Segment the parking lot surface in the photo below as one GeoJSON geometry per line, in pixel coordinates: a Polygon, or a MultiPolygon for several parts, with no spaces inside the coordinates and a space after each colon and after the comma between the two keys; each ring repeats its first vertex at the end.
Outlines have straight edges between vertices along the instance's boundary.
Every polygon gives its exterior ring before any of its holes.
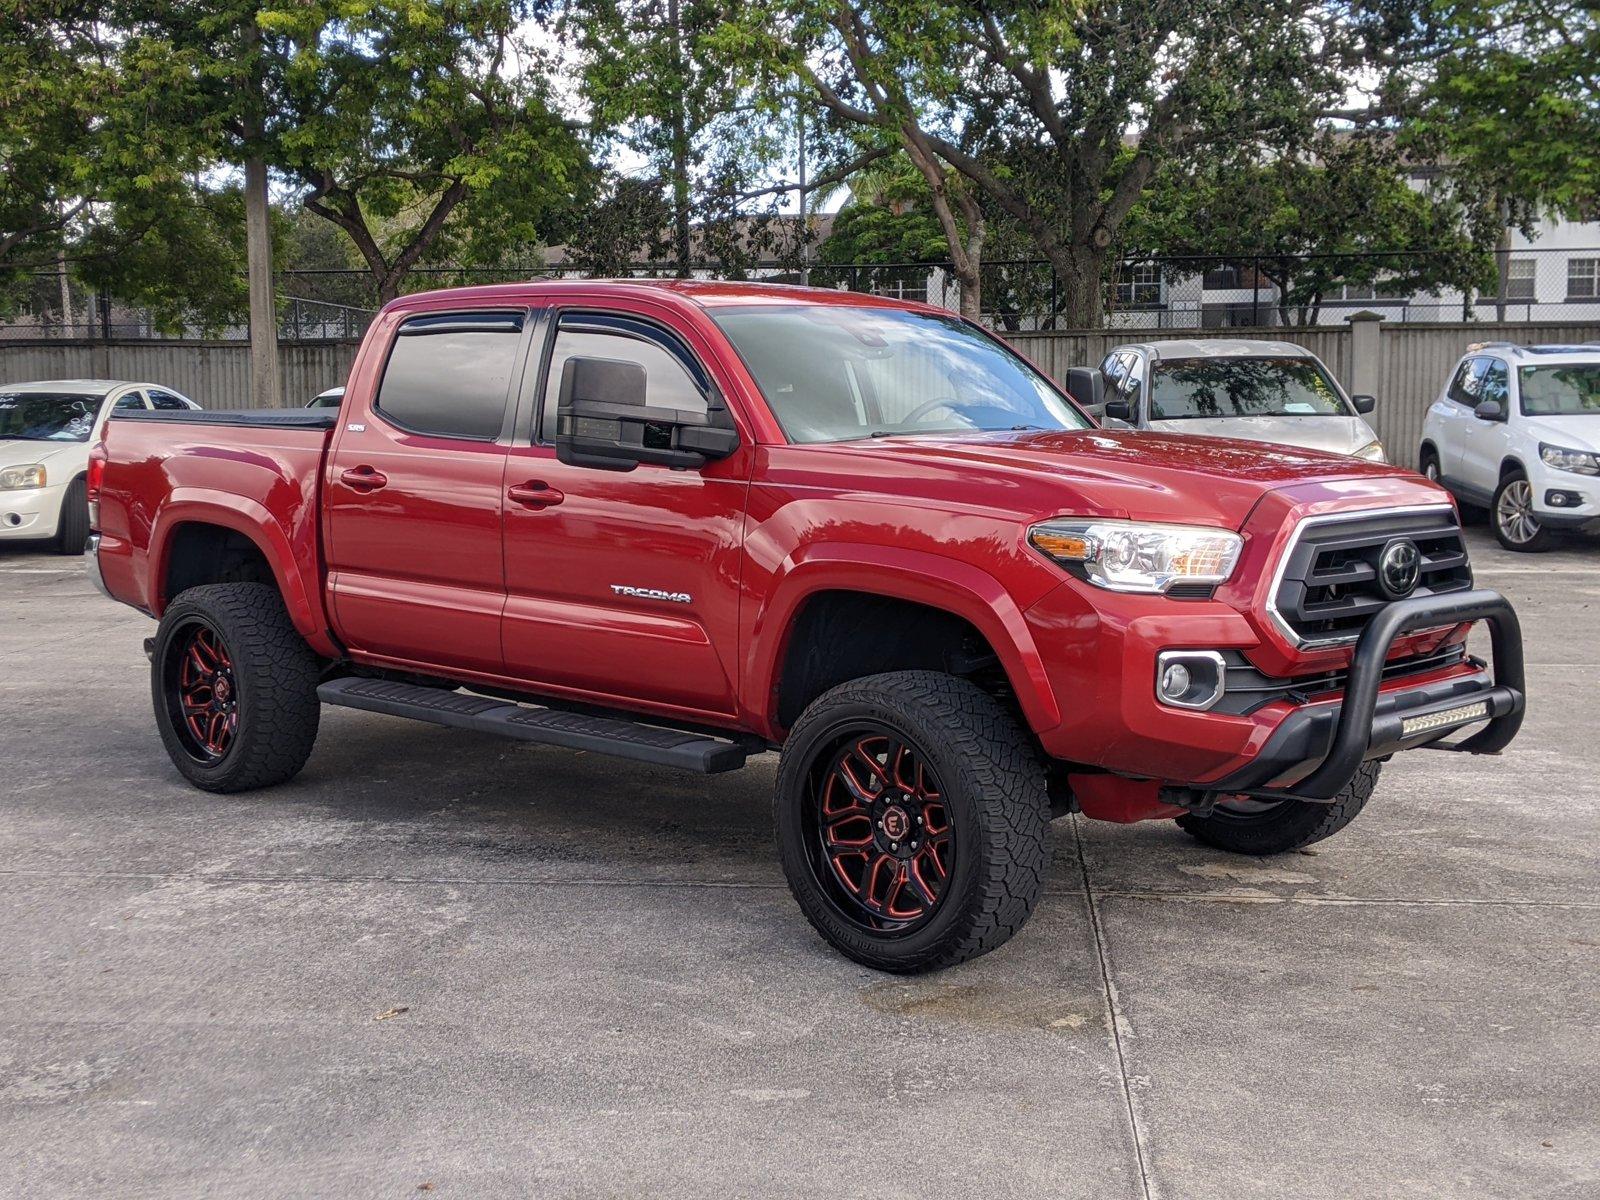
{"type": "Polygon", "coordinates": [[[936,976],[897,980],[845,962],[814,936],[785,891],[771,842],[772,755],[741,773],[709,779],[329,708],[315,755],[296,782],[267,792],[221,798],[187,788],[167,761],[152,722],[141,642],[154,623],[95,594],[77,560],[0,548],[0,1154],[7,1192],[32,1196],[476,1196],[1269,1197],[1595,1197],[1600,1191],[1600,546],[1591,541],[1538,557],[1509,555],[1472,529],[1477,579],[1514,600],[1525,624],[1531,705],[1522,736],[1500,760],[1417,751],[1388,765],[1374,802],[1347,832],[1302,854],[1252,860],[1201,848],[1173,826],[1057,822],[1048,897],[1027,929],[998,953],[936,976]]]}

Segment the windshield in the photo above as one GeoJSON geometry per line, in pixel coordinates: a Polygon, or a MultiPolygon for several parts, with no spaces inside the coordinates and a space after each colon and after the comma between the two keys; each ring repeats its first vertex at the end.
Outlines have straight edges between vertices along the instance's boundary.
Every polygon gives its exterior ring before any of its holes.
{"type": "Polygon", "coordinates": [[[1347,416],[1351,414],[1336,389],[1317,362],[1301,358],[1246,357],[1161,360],[1154,365],[1150,387],[1150,420],[1175,420],[1257,416],[1347,416]]]}
{"type": "Polygon", "coordinates": [[[1584,363],[1520,368],[1519,372],[1521,409],[1528,416],[1586,415],[1600,414],[1600,363],[1584,363]]]}
{"type": "Polygon", "coordinates": [[[49,441],[86,442],[89,438],[104,397],[83,394],[63,393],[0,392],[0,438],[49,441]]]}
{"type": "Polygon", "coordinates": [[[997,341],[956,318],[891,309],[830,305],[781,305],[717,309],[712,316],[743,359],[790,441],[802,443],[850,440],[872,436],[1032,429],[1077,430],[1091,425],[1050,382],[997,341]]]}

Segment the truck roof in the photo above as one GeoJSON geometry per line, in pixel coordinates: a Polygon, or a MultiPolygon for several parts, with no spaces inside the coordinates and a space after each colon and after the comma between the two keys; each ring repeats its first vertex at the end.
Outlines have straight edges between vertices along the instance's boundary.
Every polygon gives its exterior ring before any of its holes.
{"type": "Polygon", "coordinates": [[[947,310],[923,303],[844,290],[781,283],[716,281],[699,279],[613,278],[605,279],[546,279],[448,289],[411,294],[390,302],[389,308],[406,309],[419,299],[454,299],[475,303],[513,302],[533,297],[599,293],[620,296],[666,296],[704,308],[760,304],[825,305],[895,309],[952,315],[947,310]]]}

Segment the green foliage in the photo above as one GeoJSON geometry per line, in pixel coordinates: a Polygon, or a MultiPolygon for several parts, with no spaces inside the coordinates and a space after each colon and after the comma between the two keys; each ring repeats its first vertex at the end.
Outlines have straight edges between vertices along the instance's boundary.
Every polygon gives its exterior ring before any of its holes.
{"type": "Polygon", "coordinates": [[[1416,111],[1403,128],[1403,140],[1414,152],[1447,162],[1462,197],[1479,196],[1485,205],[1529,228],[1538,210],[1552,211],[1578,221],[1600,217],[1600,9],[1588,5],[1532,0],[1443,0],[1427,8],[1422,26],[1423,57],[1432,69],[1420,72],[1416,111]]]}
{"type": "Polygon", "coordinates": [[[1334,289],[1344,283],[1373,285],[1403,293],[1480,288],[1493,280],[1493,260],[1469,210],[1445,193],[1412,189],[1394,155],[1383,143],[1370,139],[1331,137],[1320,140],[1314,151],[1262,161],[1236,156],[1215,159],[1188,171],[1170,169],[1161,175],[1128,220],[1126,245],[1135,253],[1194,256],[1186,267],[1198,271],[1229,264],[1257,269],[1278,288],[1280,317],[1287,324],[1305,323],[1334,289]]]}
{"type": "Polygon", "coordinates": [[[10,307],[29,289],[23,277],[30,271],[54,266],[58,256],[75,257],[78,244],[91,239],[102,254],[127,247],[129,234],[141,236],[172,213],[161,202],[186,186],[186,176],[204,162],[207,131],[192,115],[193,97],[183,73],[169,56],[119,44],[108,28],[109,5],[26,0],[0,0],[0,175],[0,310],[10,307]]]}

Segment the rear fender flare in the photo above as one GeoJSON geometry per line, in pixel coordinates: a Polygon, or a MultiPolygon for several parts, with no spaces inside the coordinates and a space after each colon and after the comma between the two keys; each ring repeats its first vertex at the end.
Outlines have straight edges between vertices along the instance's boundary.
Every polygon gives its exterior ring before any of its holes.
{"type": "Polygon", "coordinates": [[[312,578],[308,581],[292,541],[264,505],[251,499],[205,488],[183,487],[174,489],[155,517],[150,535],[149,610],[158,618],[172,598],[162,592],[177,531],[186,524],[207,524],[225,528],[245,536],[260,550],[270,568],[293,626],[319,655],[338,656],[321,606],[315,552],[310,548],[312,578]]]}
{"type": "Polygon", "coordinates": [[[769,734],[776,735],[776,690],[795,620],[807,599],[823,591],[851,591],[882,595],[945,611],[966,620],[983,635],[998,656],[1031,729],[1040,733],[1059,725],[1062,718],[1041,657],[1021,608],[995,578],[971,564],[922,551],[861,544],[833,543],[803,547],[782,561],[774,573],[765,605],[757,612],[748,638],[745,696],[750,720],[769,734]]]}

